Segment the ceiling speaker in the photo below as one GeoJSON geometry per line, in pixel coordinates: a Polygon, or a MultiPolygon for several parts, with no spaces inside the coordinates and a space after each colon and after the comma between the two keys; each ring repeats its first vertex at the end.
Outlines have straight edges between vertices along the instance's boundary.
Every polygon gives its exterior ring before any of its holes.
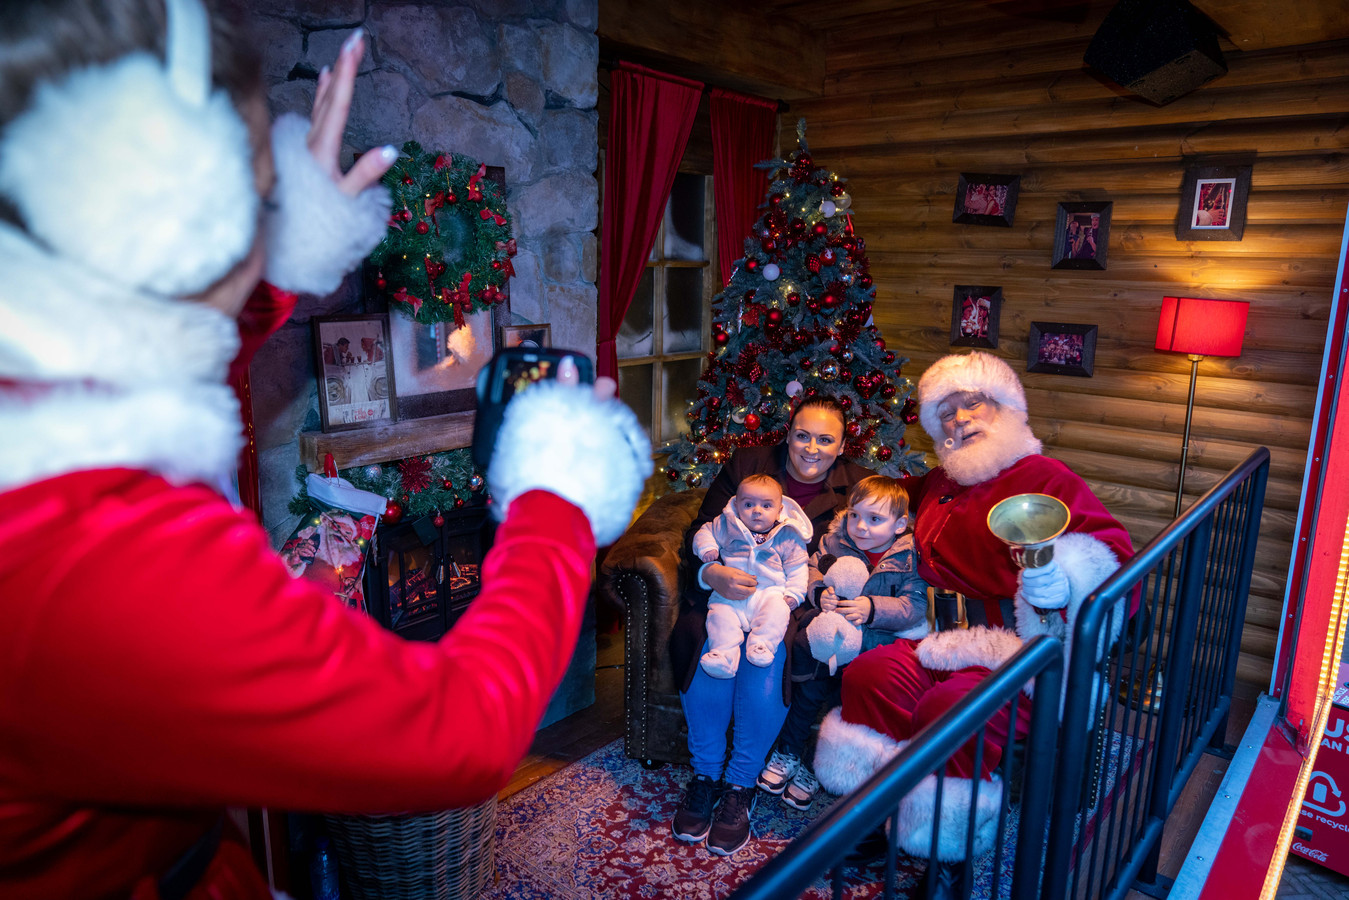
{"type": "Polygon", "coordinates": [[[1212,22],[1185,0],[1121,0],[1107,16],[1093,38],[1084,56],[1085,63],[1122,87],[1158,105],[1164,105],[1226,73],[1227,69],[1212,22]]]}

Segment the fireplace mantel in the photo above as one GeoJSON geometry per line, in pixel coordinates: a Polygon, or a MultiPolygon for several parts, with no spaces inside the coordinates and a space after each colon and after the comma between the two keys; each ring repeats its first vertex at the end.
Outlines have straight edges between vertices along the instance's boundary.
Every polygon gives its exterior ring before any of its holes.
{"type": "Polygon", "coordinates": [[[467,447],[471,444],[475,414],[473,410],[442,415],[374,425],[354,430],[330,433],[302,432],[299,436],[300,459],[311,471],[322,472],[325,455],[331,452],[338,468],[342,469],[467,447]]]}

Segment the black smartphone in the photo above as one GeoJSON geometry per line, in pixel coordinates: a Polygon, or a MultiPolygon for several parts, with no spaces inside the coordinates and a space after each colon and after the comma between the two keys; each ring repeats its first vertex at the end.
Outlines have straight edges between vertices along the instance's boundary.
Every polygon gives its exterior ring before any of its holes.
{"type": "Polygon", "coordinates": [[[473,462],[484,472],[488,467],[507,403],[517,393],[540,381],[557,377],[558,367],[563,358],[570,356],[576,365],[582,383],[594,383],[593,363],[585,354],[563,349],[514,347],[498,350],[489,363],[479,371],[476,386],[477,402],[471,451],[473,462]]]}

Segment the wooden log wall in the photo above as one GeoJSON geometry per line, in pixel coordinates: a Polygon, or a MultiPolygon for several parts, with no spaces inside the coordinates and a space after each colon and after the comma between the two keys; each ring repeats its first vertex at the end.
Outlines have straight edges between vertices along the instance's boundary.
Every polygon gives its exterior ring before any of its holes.
{"type": "MultiPolygon", "coordinates": [[[[843,6],[829,28],[824,93],[818,99],[794,100],[784,119],[784,144],[798,114],[808,119],[808,139],[815,160],[850,179],[856,227],[867,243],[877,288],[875,320],[891,347],[911,359],[905,373],[916,379],[931,362],[948,351],[954,285],[998,285],[1004,294],[998,353],[1024,377],[1033,427],[1052,454],[1084,476],[1141,547],[1172,519],[1190,370],[1186,357],[1153,350],[1161,297],[1177,294],[1252,302],[1242,356],[1201,362],[1185,493],[1187,506],[1257,445],[1270,447],[1272,468],[1242,646],[1239,679],[1263,686],[1270,677],[1349,185],[1349,42],[1243,52],[1224,41],[1229,74],[1162,108],[1127,95],[1084,70],[1082,55],[1110,3],[1092,3],[1079,21],[1016,18],[1013,4],[915,3],[899,16],[843,6]],[[1244,236],[1240,242],[1180,242],[1175,235],[1182,177],[1191,163],[1224,164],[1226,158],[1247,159],[1254,166],[1244,236]],[[1075,271],[1050,268],[1058,202],[1113,202],[1106,271],[1075,271]],[[1095,323],[1099,328],[1094,378],[1026,373],[1030,322],[1095,323]],[[1011,229],[952,224],[954,193],[961,172],[1020,174],[1020,197],[1011,229]]],[[[915,424],[911,442],[927,450],[931,444],[915,424]]]]}

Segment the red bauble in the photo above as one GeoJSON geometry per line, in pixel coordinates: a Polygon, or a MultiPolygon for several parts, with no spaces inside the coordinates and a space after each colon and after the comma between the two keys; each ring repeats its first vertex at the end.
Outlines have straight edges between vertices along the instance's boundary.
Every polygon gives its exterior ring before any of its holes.
{"type": "Polygon", "coordinates": [[[718,332],[713,335],[714,344],[715,343],[719,346],[723,346],[727,344],[729,340],[729,335],[724,332],[718,332]]]}
{"type": "Polygon", "coordinates": [[[775,195],[770,195],[769,200],[771,207],[779,207],[783,199],[782,195],[774,194],[775,195]]]}
{"type": "Polygon", "coordinates": [[[752,272],[757,270],[759,266],[757,259],[751,258],[746,261],[745,265],[746,269],[752,272]]]}
{"type": "Polygon", "coordinates": [[[826,292],[821,299],[821,301],[826,308],[832,308],[838,305],[840,301],[840,297],[832,292],[826,292]]]}
{"type": "Polygon", "coordinates": [[[404,209],[395,214],[402,222],[407,222],[411,220],[412,214],[409,209],[405,208],[404,209]]]}
{"type": "Polygon", "coordinates": [[[845,428],[846,433],[851,437],[857,437],[861,432],[861,428],[860,423],[855,420],[850,422],[849,422],[845,428]]]}
{"type": "Polygon", "coordinates": [[[416,233],[420,235],[425,235],[430,231],[428,223],[421,221],[423,222],[418,222],[415,228],[416,233]]]}
{"type": "Polygon", "coordinates": [[[799,368],[806,372],[813,367],[813,361],[808,358],[802,358],[799,362],[799,368]]]}
{"type": "Polygon", "coordinates": [[[455,508],[461,508],[465,505],[465,501],[461,498],[456,498],[454,504],[455,508]]]}
{"type": "Polygon", "coordinates": [[[827,226],[823,223],[817,223],[812,229],[815,235],[822,236],[826,234],[828,230],[827,226]]]}
{"type": "Polygon", "coordinates": [[[679,480],[679,474],[675,469],[671,468],[666,470],[666,476],[669,481],[674,482],[679,480]]]}
{"type": "Polygon", "coordinates": [[[782,323],[783,315],[780,309],[773,308],[768,310],[766,316],[770,325],[779,325],[782,323]]]}
{"type": "Polygon", "coordinates": [[[850,410],[853,404],[851,398],[846,396],[838,397],[838,403],[845,411],[850,410]]]}
{"type": "Polygon", "coordinates": [[[877,449],[877,458],[884,462],[890,460],[893,454],[890,448],[883,446],[877,449]]]}
{"type": "Polygon", "coordinates": [[[800,303],[800,295],[796,292],[791,292],[787,294],[786,299],[789,305],[795,307],[800,303]]]}
{"type": "Polygon", "coordinates": [[[890,351],[886,351],[883,355],[882,359],[885,364],[892,364],[895,362],[896,358],[895,354],[890,351]]]}
{"type": "Polygon", "coordinates": [[[376,285],[378,289],[383,290],[387,288],[387,281],[382,275],[376,279],[376,285]]]}
{"type": "Polygon", "coordinates": [[[873,284],[873,280],[869,274],[863,274],[856,280],[861,288],[866,289],[870,288],[873,284]]]}
{"type": "Polygon", "coordinates": [[[884,350],[886,346],[885,340],[881,337],[877,337],[874,342],[877,349],[880,350],[884,350]]]}
{"type": "Polygon", "coordinates": [[[414,182],[413,178],[409,175],[404,175],[402,182],[405,185],[412,185],[414,182]]]}
{"type": "Polygon", "coordinates": [[[496,270],[500,270],[502,268],[502,264],[500,260],[493,260],[490,265],[492,269],[496,270]]]}
{"type": "Polygon", "coordinates": [[[397,524],[403,516],[404,510],[402,505],[390,499],[387,504],[381,519],[384,524],[389,525],[397,524]]]}
{"type": "Polygon", "coordinates": [[[761,246],[764,251],[770,253],[774,252],[777,248],[776,242],[770,238],[764,238],[761,242],[761,246]]]}
{"type": "Polygon", "coordinates": [[[438,512],[433,519],[433,525],[437,528],[442,528],[445,522],[444,516],[439,513],[438,512]]]}
{"type": "Polygon", "coordinates": [[[812,297],[806,301],[806,305],[809,311],[813,313],[818,313],[821,307],[819,301],[812,297]]]}
{"type": "Polygon", "coordinates": [[[820,254],[821,261],[826,264],[831,264],[835,261],[836,255],[832,249],[826,248],[820,254]]]}
{"type": "Polygon", "coordinates": [[[748,413],[745,418],[744,424],[747,430],[752,431],[757,431],[761,423],[760,417],[754,413],[748,413]]]}
{"type": "Polygon", "coordinates": [[[881,387],[880,392],[883,397],[888,399],[894,396],[896,392],[896,388],[894,384],[888,383],[881,387]]]}
{"type": "Polygon", "coordinates": [[[712,396],[708,398],[707,404],[708,408],[714,411],[718,410],[721,406],[722,402],[721,397],[717,396],[712,396]]]}

